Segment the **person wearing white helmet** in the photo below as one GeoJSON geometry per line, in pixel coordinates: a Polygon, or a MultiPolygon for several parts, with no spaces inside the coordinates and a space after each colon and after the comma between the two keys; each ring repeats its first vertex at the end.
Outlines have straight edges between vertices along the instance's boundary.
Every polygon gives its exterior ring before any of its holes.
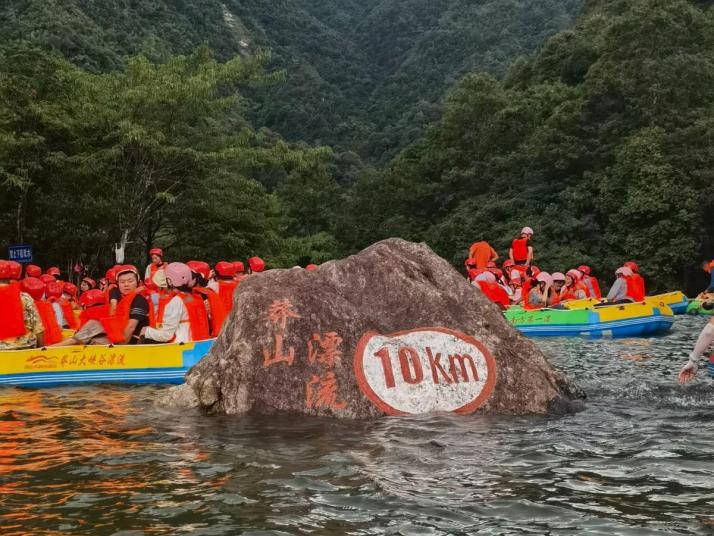
{"type": "Polygon", "coordinates": [[[534,233],[532,228],[528,227],[524,227],[518,237],[513,240],[509,252],[509,258],[516,266],[530,266],[534,258],[534,252],[533,248],[529,243],[534,233]]]}
{"type": "Polygon", "coordinates": [[[632,298],[628,296],[627,287],[627,278],[632,276],[633,274],[632,270],[628,267],[623,266],[617,269],[615,273],[616,275],[616,279],[607,295],[606,299],[609,304],[626,303],[633,302],[632,298]]]}
{"type": "Polygon", "coordinates": [[[190,288],[193,280],[191,269],[185,263],[173,262],[164,267],[164,272],[168,289],[168,295],[164,298],[165,304],[157,318],[156,327],[147,326],[141,330],[141,343],[146,344],[164,343],[173,342],[180,343],[195,340],[202,340],[208,338],[208,321],[203,304],[197,297],[193,296],[190,288]]]}

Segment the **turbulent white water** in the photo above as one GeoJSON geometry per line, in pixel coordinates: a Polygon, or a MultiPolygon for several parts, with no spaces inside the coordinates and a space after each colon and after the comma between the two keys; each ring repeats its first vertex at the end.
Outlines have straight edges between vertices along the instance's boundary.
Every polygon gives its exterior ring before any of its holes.
{"type": "Polygon", "coordinates": [[[512,418],[437,416],[383,419],[372,423],[347,423],[305,418],[213,418],[162,413],[150,406],[156,387],[96,387],[35,390],[0,389],[0,524],[2,534],[376,534],[422,535],[427,534],[699,534],[714,531],[714,387],[703,371],[693,385],[683,388],[676,384],[676,375],[703,324],[702,318],[679,318],[671,335],[662,338],[627,340],[550,339],[539,342],[552,361],[576,379],[588,393],[588,410],[565,418],[524,417],[512,418]]]}

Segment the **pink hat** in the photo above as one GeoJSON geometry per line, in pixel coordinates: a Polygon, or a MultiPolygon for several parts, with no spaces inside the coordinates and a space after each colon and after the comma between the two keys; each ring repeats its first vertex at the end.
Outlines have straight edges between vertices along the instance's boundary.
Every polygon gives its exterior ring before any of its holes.
{"type": "Polygon", "coordinates": [[[164,270],[166,279],[170,280],[172,287],[180,287],[189,284],[192,280],[192,273],[190,268],[185,263],[175,262],[169,264],[164,270]]]}
{"type": "Polygon", "coordinates": [[[583,278],[583,273],[575,269],[572,269],[567,272],[567,275],[573,278],[578,281],[583,278]]]}
{"type": "Polygon", "coordinates": [[[538,282],[544,282],[548,284],[548,285],[552,285],[553,283],[553,278],[549,273],[545,272],[540,272],[537,276],[536,278],[538,282]]]}
{"type": "Polygon", "coordinates": [[[552,274],[552,280],[555,281],[563,281],[564,283],[565,279],[566,279],[564,274],[559,272],[556,272],[552,274]]]}
{"type": "Polygon", "coordinates": [[[534,233],[532,228],[526,226],[522,229],[521,234],[526,234],[533,235],[534,233]]]}
{"type": "Polygon", "coordinates": [[[629,277],[633,275],[633,274],[632,270],[628,267],[623,267],[617,269],[615,273],[617,274],[615,275],[623,275],[627,277],[629,277]]]}

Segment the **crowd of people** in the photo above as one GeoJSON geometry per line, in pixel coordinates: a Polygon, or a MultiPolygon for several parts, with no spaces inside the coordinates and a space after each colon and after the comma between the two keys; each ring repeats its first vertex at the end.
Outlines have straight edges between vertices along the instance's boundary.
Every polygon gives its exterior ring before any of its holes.
{"type": "MultiPolygon", "coordinates": [[[[150,252],[151,261],[141,278],[138,268],[130,264],[115,265],[99,280],[84,276],[78,285],[64,281],[58,267],[49,267],[44,273],[40,266],[29,264],[25,266],[13,261],[0,260],[0,350],[53,346],[104,344],[148,344],[202,340],[217,336],[225,319],[232,308],[235,290],[246,277],[265,270],[265,263],[260,257],[251,257],[246,261],[220,261],[212,268],[208,263],[196,260],[185,263],[164,261],[163,250],[154,247],[150,252]],[[73,335],[63,338],[63,330],[71,330],[73,335]]],[[[311,270],[317,267],[311,264],[305,268],[311,270]]]]}
{"type": "MultiPolygon", "coordinates": [[[[497,263],[499,256],[495,249],[486,241],[475,242],[469,249],[469,254],[465,264],[470,282],[478,287],[490,300],[504,308],[514,305],[519,305],[527,309],[552,308],[563,308],[566,301],[592,298],[603,299],[598,279],[592,274],[589,266],[581,265],[563,272],[548,273],[539,269],[534,263],[535,257],[534,248],[531,241],[534,233],[530,227],[524,227],[519,235],[512,242],[507,257],[499,267],[497,263]]],[[[605,304],[612,304],[643,301],[646,294],[645,281],[639,272],[639,267],[635,262],[629,261],[615,271],[615,279],[605,299],[605,304]]]]}

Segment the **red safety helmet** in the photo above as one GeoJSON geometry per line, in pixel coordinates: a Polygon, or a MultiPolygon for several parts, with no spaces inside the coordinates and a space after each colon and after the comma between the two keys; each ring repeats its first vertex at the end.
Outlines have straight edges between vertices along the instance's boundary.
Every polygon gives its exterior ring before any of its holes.
{"type": "Polygon", "coordinates": [[[121,265],[114,269],[114,272],[117,280],[121,275],[127,273],[133,273],[137,278],[137,280],[140,280],[139,273],[136,267],[132,265],[121,265]]]}
{"type": "Polygon", "coordinates": [[[48,298],[60,298],[62,294],[63,290],[63,285],[57,281],[53,281],[46,284],[45,293],[48,298]]]}
{"type": "Polygon", "coordinates": [[[502,267],[504,269],[514,266],[516,264],[511,259],[507,259],[503,262],[502,267]]]}
{"type": "Polygon", "coordinates": [[[215,270],[218,275],[222,277],[232,277],[235,275],[236,271],[233,263],[225,261],[219,261],[215,266],[215,270]]]}
{"type": "Polygon", "coordinates": [[[42,274],[42,270],[39,266],[32,264],[28,264],[25,269],[25,273],[27,277],[39,278],[42,274]]]}
{"type": "Polygon", "coordinates": [[[41,300],[45,291],[45,284],[39,279],[35,277],[27,277],[21,281],[21,286],[22,290],[30,295],[34,300],[41,300]]]}
{"type": "Polygon", "coordinates": [[[46,285],[50,283],[56,282],[55,278],[52,276],[48,274],[42,274],[39,279],[46,285]]]}
{"type": "Polygon", "coordinates": [[[0,279],[10,279],[10,275],[12,271],[11,265],[10,265],[9,261],[5,260],[0,260],[0,279]]]}
{"type": "Polygon", "coordinates": [[[313,271],[318,268],[318,265],[314,264],[309,264],[304,268],[308,271],[313,271]]]}
{"type": "Polygon", "coordinates": [[[83,293],[79,300],[80,305],[87,308],[99,305],[104,305],[106,302],[106,297],[105,293],[97,289],[93,289],[83,293]]]}
{"type": "Polygon", "coordinates": [[[625,262],[623,266],[626,267],[630,268],[632,271],[632,272],[637,273],[639,270],[639,268],[637,264],[633,261],[627,261],[629,262],[625,262]]]}
{"type": "Polygon", "coordinates": [[[9,268],[10,276],[9,274],[9,279],[18,280],[22,277],[22,265],[14,261],[7,261],[9,268]]]}
{"type": "Polygon", "coordinates": [[[578,267],[578,270],[582,273],[586,275],[590,275],[591,271],[591,269],[589,266],[585,265],[582,265],[578,267]]]}
{"type": "Polygon", "coordinates": [[[156,255],[162,258],[163,260],[163,252],[161,248],[153,248],[149,250],[149,256],[156,255]]]}
{"type": "Polygon", "coordinates": [[[261,258],[256,256],[257,257],[252,257],[248,259],[248,263],[252,273],[253,272],[256,273],[264,271],[265,267],[265,262],[261,258]]]}
{"type": "Polygon", "coordinates": [[[105,272],[105,279],[107,280],[109,284],[116,284],[116,273],[115,268],[111,268],[105,272]]]}
{"type": "Polygon", "coordinates": [[[235,271],[236,274],[243,274],[245,271],[245,267],[243,262],[239,261],[235,261],[231,264],[233,264],[235,271]]]}
{"type": "Polygon", "coordinates": [[[534,277],[537,277],[541,272],[541,271],[538,266],[532,265],[530,268],[531,275],[534,277]]]}
{"type": "Polygon", "coordinates": [[[200,275],[205,279],[208,280],[210,273],[210,267],[208,263],[201,261],[193,260],[186,262],[187,266],[191,269],[191,271],[200,275]]]}
{"type": "Polygon", "coordinates": [[[92,289],[96,288],[97,284],[95,280],[89,277],[86,277],[82,279],[82,282],[86,282],[90,287],[92,289]]]}
{"type": "Polygon", "coordinates": [[[71,296],[75,297],[76,296],[78,291],[77,287],[74,284],[66,282],[68,283],[64,283],[63,288],[63,293],[68,294],[71,296]]]}
{"type": "Polygon", "coordinates": [[[49,275],[56,277],[60,277],[61,275],[60,269],[57,267],[49,267],[46,272],[49,275]]]}

